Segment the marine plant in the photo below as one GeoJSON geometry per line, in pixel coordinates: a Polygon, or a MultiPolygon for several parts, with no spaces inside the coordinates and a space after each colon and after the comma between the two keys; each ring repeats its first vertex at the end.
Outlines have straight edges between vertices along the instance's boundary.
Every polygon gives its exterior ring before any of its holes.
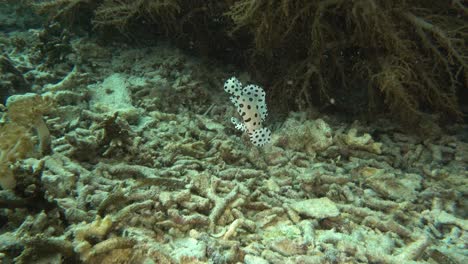
{"type": "Polygon", "coordinates": [[[174,30],[176,18],[177,14],[181,11],[180,3],[176,0],[104,0],[101,5],[99,5],[95,12],[93,23],[95,27],[99,27],[110,26],[119,28],[123,32],[126,27],[136,19],[148,20],[149,22],[157,24],[164,28],[165,32],[168,33],[174,30]]]}
{"type": "Polygon", "coordinates": [[[326,104],[332,98],[343,107],[352,108],[362,96],[369,112],[390,110],[399,121],[412,122],[423,116],[424,111],[435,112],[454,117],[461,117],[457,93],[467,82],[467,62],[468,50],[465,42],[467,38],[466,7],[459,1],[431,3],[417,0],[403,1],[363,0],[352,1],[338,0],[312,1],[236,1],[226,14],[234,21],[233,34],[247,31],[252,37],[253,48],[251,57],[256,69],[269,77],[269,82],[273,84],[273,98],[293,97],[305,98],[300,103],[308,107],[316,103],[326,104]]]}
{"type": "Polygon", "coordinates": [[[468,105],[467,77],[468,37],[467,25],[468,11],[465,3],[459,0],[447,1],[397,0],[393,1],[377,0],[301,0],[297,1],[283,0],[274,1],[264,0],[183,1],[173,0],[96,0],[54,0],[39,4],[42,11],[49,14],[52,20],[65,20],[69,17],[81,17],[80,12],[92,13],[88,19],[98,37],[108,37],[102,29],[116,28],[120,33],[136,40],[150,37],[159,38],[164,35],[184,48],[225,60],[247,69],[256,80],[269,87],[268,95],[278,111],[318,108],[330,108],[345,113],[365,115],[372,118],[380,114],[388,114],[402,124],[418,124],[430,114],[436,114],[446,120],[460,120],[463,116],[462,106],[468,105]],[[163,33],[150,35],[155,32],[163,33]]]}

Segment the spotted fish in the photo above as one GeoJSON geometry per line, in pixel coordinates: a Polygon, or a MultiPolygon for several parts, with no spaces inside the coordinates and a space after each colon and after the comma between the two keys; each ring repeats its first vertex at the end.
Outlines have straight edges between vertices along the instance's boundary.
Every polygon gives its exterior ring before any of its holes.
{"type": "Polygon", "coordinates": [[[243,87],[241,82],[236,77],[231,77],[224,83],[224,90],[230,94],[230,100],[235,106],[239,115],[242,119],[242,122],[236,118],[232,117],[231,121],[235,126],[238,129],[249,134],[251,142],[256,146],[262,146],[270,142],[271,138],[271,131],[263,125],[268,113],[265,100],[266,92],[259,86],[250,84],[243,87]]]}

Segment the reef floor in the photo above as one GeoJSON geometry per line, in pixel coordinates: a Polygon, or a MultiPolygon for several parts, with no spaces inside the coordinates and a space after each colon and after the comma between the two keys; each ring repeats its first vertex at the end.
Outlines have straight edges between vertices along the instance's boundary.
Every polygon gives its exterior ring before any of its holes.
{"type": "MultiPolygon", "coordinates": [[[[122,45],[100,45],[91,38],[74,38],[61,49],[53,49],[49,54],[38,31],[0,33],[0,41],[5,55],[30,87],[30,91],[55,102],[43,116],[49,133],[49,152],[22,159],[10,165],[16,182],[15,190],[0,190],[0,262],[8,263],[467,263],[468,128],[466,124],[453,125],[424,138],[409,134],[387,119],[369,124],[357,121],[346,122],[335,116],[316,113],[289,113],[279,119],[272,106],[266,123],[272,130],[272,143],[263,147],[256,147],[230,123],[230,118],[237,114],[223,88],[223,81],[232,76],[238,76],[246,82],[256,82],[231,66],[187,55],[165,43],[151,47],[134,47],[122,45]]],[[[2,81],[12,81],[4,76],[2,81]]]]}

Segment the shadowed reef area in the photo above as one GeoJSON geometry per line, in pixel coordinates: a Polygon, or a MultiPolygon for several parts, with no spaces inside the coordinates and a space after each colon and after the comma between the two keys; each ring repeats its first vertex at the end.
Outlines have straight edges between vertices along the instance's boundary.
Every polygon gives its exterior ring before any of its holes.
{"type": "Polygon", "coordinates": [[[223,0],[193,1],[171,0],[60,0],[40,2],[34,6],[43,14],[48,15],[50,23],[58,22],[74,30],[84,30],[104,40],[121,36],[131,41],[141,42],[165,36],[182,48],[189,49],[198,54],[216,57],[246,70],[260,83],[264,84],[273,107],[278,112],[284,113],[289,110],[324,109],[372,119],[381,114],[390,114],[397,121],[404,125],[420,123],[419,130],[427,129],[428,123],[441,123],[463,119],[467,103],[467,68],[468,10],[462,1],[388,0],[297,0],[256,0],[223,0]]]}

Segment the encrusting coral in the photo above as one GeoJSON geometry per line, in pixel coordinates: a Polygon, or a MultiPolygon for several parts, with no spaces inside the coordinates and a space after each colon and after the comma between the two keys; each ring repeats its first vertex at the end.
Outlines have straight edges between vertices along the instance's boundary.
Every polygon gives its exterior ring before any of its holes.
{"type": "Polygon", "coordinates": [[[12,164],[23,159],[34,155],[34,153],[41,155],[49,153],[50,147],[50,135],[49,130],[43,119],[43,115],[52,109],[52,102],[50,98],[35,94],[29,93],[27,94],[10,96],[7,101],[6,106],[7,111],[3,117],[4,124],[0,124],[0,134],[1,138],[0,145],[0,185],[5,189],[11,189],[15,187],[16,183],[11,168],[12,164]],[[37,141],[33,138],[37,135],[37,141]]]}
{"type": "Polygon", "coordinates": [[[39,145],[38,149],[40,153],[45,154],[50,150],[50,135],[49,130],[43,118],[43,115],[50,111],[53,106],[53,101],[51,97],[43,96],[37,94],[27,93],[28,94],[10,96],[7,101],[6,106],[8,111],[6,117],[13,123],[35,130],[38,137],[38,141],[39,145]]]}
{"type": "Polygon", "coordinates": [[[4,189],[11,189],[15,187],[16,181],[11,170],[10,166],[15,162],[24,158],[34,150],[34,144],[32,140],[32,135],[28,129],[24,127],[15,125],[16,124],[4,124],[0,126],[0,135],[1,139],[0,144],[0,186],[4,189]]]}

